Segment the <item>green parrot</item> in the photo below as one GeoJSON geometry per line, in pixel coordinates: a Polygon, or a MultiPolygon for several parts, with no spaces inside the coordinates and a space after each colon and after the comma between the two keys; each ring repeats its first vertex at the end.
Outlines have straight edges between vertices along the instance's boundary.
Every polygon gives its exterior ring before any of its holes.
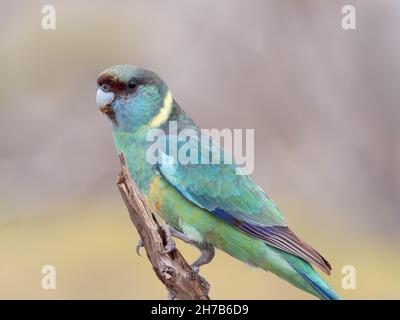
{"type": "MultiPolygon", "coordinates": [[[[201,250],[201,256],[191,265],[197,272],[200,266],[210,262],[214,258],[215,247],[248,264],[273,273],[299,288],[319,298],[332,300],[340,298],[313,268],[313,264],[329,275],[332,267],[319,253],[293,233],[278,208],[248,175],[238,174],[238,166],[228,161],[221,161],[216,164],[212,161],[192,161],[183,164],[177,159],[172,147],[162,149],[158,154],[160,162],[149,161],[149,147],[155,143],[149,139],[149,133],[156,131],[165,133],[159,140],[161,146],[171,146],[170,141],[178,141],[175,147],[179,149],[187,141],[179,141],[176,136],[183,130],[191,131],[190,144],[198,147],[194,158],[198,160],[210,159],[217,155],[223,160],[226,155],[223,148],[206,136],[191,118],[187,115],[173,98],[171,92],[165,82],[155,72],[129,65],[118,65],[107,69],[100,74],[97,81],[97,106],[109,118],[116,149],[118,153],[123,152],[127,165],[132,177],[152,208],[165,222],[165,227],[169,236],[173,236],[195,245],[201,250]],[[207,148],[203,146],[203,141],[211,141],[207,148]],[[175,123],[175,130],[171,130],[171,122],[175,123]]],[[[171,238],[167,250],[173,250],[173,242],[171,238]]]]}

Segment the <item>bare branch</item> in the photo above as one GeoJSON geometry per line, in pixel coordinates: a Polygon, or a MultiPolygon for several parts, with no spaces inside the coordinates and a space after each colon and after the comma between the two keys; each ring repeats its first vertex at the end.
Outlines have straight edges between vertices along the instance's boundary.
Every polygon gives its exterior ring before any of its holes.
{"type": "Polygon", "coordinates": [[[118,178],[117,184],[128,211],[131,219],[139,234],[143,242],[149,260],[157,276],[167,289],[170,296],[178,300],[209,300],[207,290],[204,286],[199,275],[193,271],[190,266],[177,249],[169,253],[165,253],[166,238],[163,230],[160,226],[147,202],[134,182],[131,178],[122,153],[119,156],[121,168],[118,178]]]}

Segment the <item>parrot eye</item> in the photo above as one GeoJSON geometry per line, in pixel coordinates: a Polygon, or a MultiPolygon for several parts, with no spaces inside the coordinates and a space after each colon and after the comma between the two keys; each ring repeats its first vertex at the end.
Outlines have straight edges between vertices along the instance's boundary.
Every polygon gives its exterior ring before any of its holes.
{"type": "Polygon", "coordinates": [[[111,86],[107,83],[103,83],[101,86],[101,88],[104,92],[108,92],[110,90],[111,86]]]}
{"type": "Polygon", "coordinates": [[[135,90],[138,86],[138,81],[137,83],[136,79],[132,78],[133,79],[130,79],[127,85],[127,87],[131,90],[135,90]]]}

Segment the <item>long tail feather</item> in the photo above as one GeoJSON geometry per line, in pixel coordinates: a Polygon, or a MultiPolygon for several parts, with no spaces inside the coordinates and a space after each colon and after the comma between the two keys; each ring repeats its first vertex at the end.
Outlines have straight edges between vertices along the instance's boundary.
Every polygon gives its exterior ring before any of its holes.
{"type": "Polygon", "coordinates": [[[341,300],[340,296],[336,294],[334,290],[329,286],[325,280],[324,281],[314,269],[313,272],[303,272],[297,268],[292,264],[291,264],[298,274],[302,276],[311,286],[315,291],[319,294],[320,298],[327,300],[341,300]]]}
{"type": "Polygon", "coordinates": [[[299,273],[316,291],[323,297],[327,300],[341,300],[340,296],[339,296],[334,292],[332,288],[323,281],[321,283],[321,278],[317,279],[317,281],[314,280],[310,277],[303,273],[299,272],[299,273]]]}

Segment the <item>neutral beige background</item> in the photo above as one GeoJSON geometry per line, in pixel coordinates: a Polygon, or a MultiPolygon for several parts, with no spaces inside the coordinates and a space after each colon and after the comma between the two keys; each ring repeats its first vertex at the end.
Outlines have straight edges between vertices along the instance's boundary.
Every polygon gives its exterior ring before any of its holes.
{"type": "MultiPolygon", "coordinates": [[[[46,1],[2,1],[0,9],[0,298],[164,298],[166,293],[154,276],[146,259],[134,255],[134,246],[137,239],[115,185],[115,178],[118,168],[109,126],[95,106],[96,75],[110,65],[125,63],[140,65],[157,71],[168,83],[176,99],[203,128],[254,128],[256,141],[254,178],[280,207],[294,230],[327,257],[335,269],[329,283],[345,298],[399,298],[399,228],[400,154],[399,143],[400,1],[352,1],[357,10],[357,31],[345,31],[340,27],[342,1],[201,1],[51,1],[57,11],[57,29],[49,32],[41,29],[41,8],[46,1]],[[46,263],[57,267],[57,291],[41,290],[41,268],[46,263]],[[355,265],[357,272],[357,290],[346,291],[341,288],[341,267],[346,264],[355,265]]],[[[212,285],[211,294],[213,298],[297,299],[310,297],[273,276],[240,263],[219,251],[215,261],[201,271],[212,285]]],[[[197,251],[178,243],[188,258],[194,259],[197,251]]]]}

